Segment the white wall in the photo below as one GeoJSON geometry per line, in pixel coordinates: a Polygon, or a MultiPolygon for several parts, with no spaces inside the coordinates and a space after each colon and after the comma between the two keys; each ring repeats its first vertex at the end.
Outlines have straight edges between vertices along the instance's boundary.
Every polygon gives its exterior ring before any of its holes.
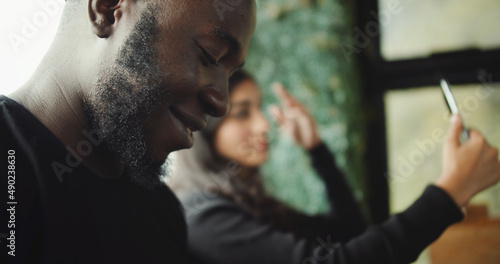
{"type": "Polygon", "coordinates": [[[2,9],[0,9],[0,81],[0,94],[7,95],[22,85],[31,75],[43,57],[50,45],[55,35],[61,16],[64,5],[64,0],[21,0],[19,1],[2,1],[2,9]]]}

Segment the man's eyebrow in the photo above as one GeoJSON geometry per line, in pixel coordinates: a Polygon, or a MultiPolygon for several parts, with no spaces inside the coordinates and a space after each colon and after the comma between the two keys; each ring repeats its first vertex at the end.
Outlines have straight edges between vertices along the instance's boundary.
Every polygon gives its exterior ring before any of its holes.
{"type": "Polygon", "coordinates": [[[218,26],[214,26],[216,27],[213,27],[210,33],[213,35],[218,39],[228,42],[231,46],[238,53],[241,48],[241,46],[237,39],[232,35],[220,27],[218,26]]]}
{"type": "MultiPolygon", "coordinates": [[[[234,48],[233,52],[236,53],[240,52],[241,46],[238,40],[232,35],[219,26],[214,26],[210,32],[214,37],[220,40],[226,41],[230,45],[233,50],[234,48]]],[[[245,62],[244,60],[242,63],[234,68],[234,71],[241,69],[244,66],[245,62]]]]}

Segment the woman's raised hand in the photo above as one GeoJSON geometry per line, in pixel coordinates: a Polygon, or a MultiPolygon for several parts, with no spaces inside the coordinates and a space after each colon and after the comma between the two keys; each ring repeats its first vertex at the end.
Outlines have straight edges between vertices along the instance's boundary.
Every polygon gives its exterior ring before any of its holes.
{"type": "Polygon", "coordinates": [[[468,141],[460,145],[460,133],[462,128],[462,124],[458,115],[452,116],[452,123],[448,133],[446,139],[443,149],[443,164],[442,175],[435,184],[442,188],[452,197],[459,207],[465,206],[475,194],[493,185],[500,180],[500,165],[498,159],[498,150],[490,145],[480,133],[474,130],[469,131],[470,137],[468,141]]]}
{"type": "Polygon", "coordinates": [[[279,126],[281,131],[289,136],[299,145],[308,150],[309,150],[316,146],[321,142],[315,121],[304,106],[289,94],[285,89],[281,83],[275,83],[272,88],[281,105],[282,106],[272,105],[269,108],[270,115],[275,119],[279,126]]]}

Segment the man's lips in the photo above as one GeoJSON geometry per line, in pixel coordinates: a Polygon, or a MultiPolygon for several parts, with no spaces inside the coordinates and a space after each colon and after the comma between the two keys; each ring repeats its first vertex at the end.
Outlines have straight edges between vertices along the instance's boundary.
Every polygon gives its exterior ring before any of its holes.
{"type": "Polygon", "coordinates": [[[206,122],[201,118],[196,117],[195,115],[190,113],[186,111],[183,111],[176,107],[172,106],[169,109],[173,116],[177,119],[187,128],[189,133],[192,132],[201,130],[205,128],[206,124],[206,122]]]}

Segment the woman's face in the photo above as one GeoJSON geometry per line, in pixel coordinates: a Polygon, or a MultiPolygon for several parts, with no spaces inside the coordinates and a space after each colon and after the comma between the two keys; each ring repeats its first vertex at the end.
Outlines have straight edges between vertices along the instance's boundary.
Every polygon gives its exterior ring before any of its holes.
{"type": "Polygon", "coordinates": [[[259,89],[253,81],[248,79],[243,81],[235,87],[230,96],[230,109],[228,114],[222,121],[215,133],[214,142],[216,151],[225,158],[236,161],[241,165],[247,167],[255,167],[261,165],[267,159],[268,149],[267,133],[269,129],[269,124],[261,110],[261,95],[259,89]]]}

